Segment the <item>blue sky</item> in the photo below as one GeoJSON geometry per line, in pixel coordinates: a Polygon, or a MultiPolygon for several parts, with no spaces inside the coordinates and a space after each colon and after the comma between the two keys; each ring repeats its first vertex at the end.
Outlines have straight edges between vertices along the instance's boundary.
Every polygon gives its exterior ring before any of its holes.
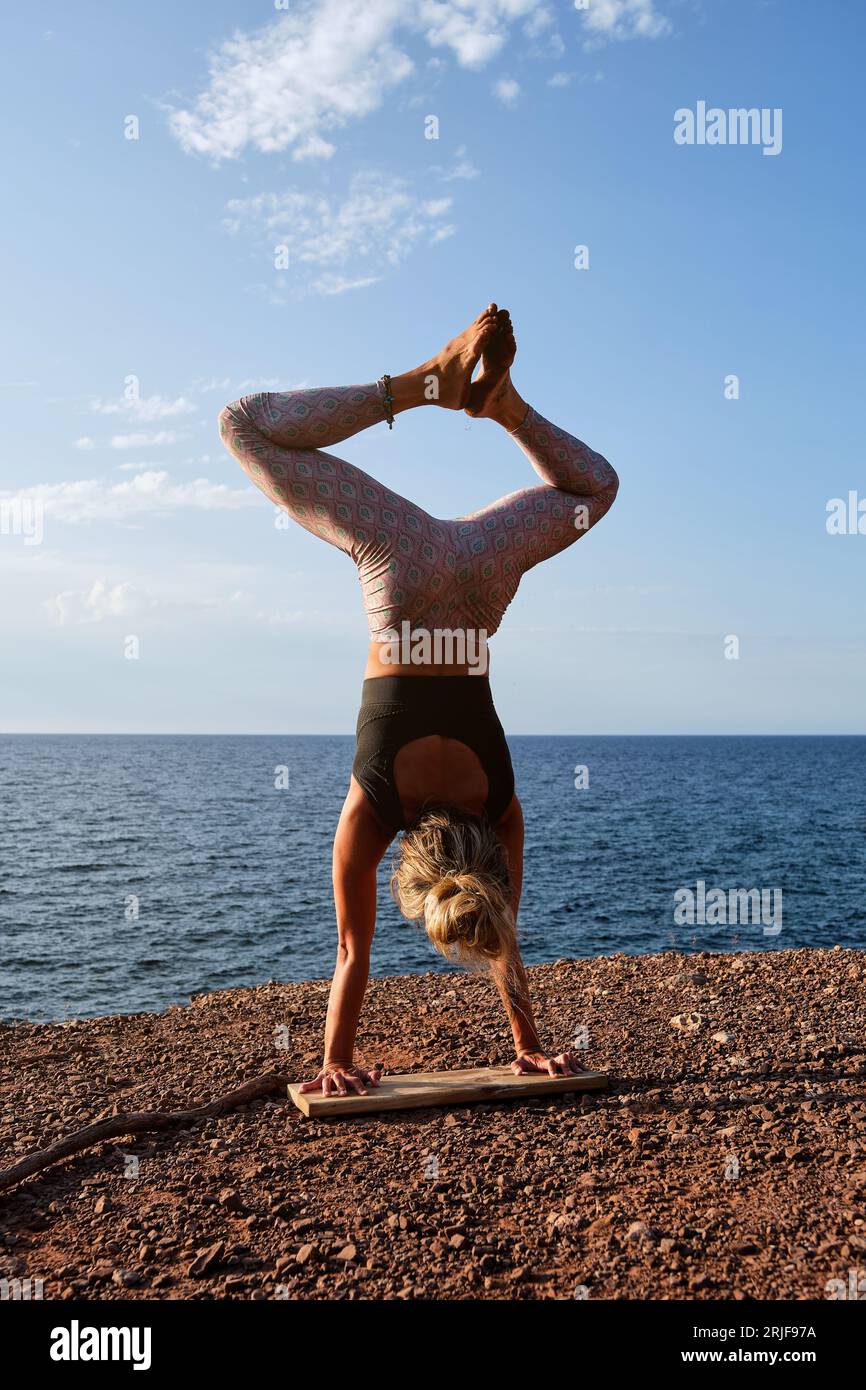
{"type": "MultiPolygon", "coordinates": [[[[8,518],[1,535],[2,728],[9,731],[350,732],[356,714],[367,636],[352,565],[298,528],[283,529],[217,440],[216,412],[244,390],[364,381],[417,366],[492,298],[511,309],[520,343],[514,381],[535,407],[610,457],[622,479],[616,508],[578,547],[528,575],[492,647],[493,693],[510,732],[866,732],[866,535],[827,535],[827,501],[866,490],[862,428],[862,112],[858,103],[865,23],[862,7],[847,3],[594,0],[581,12],[568,0],[293,0],[288,14],[267,3],[44,4],[5,15],[0,74],[9,112],[0,132],[8,202],[1,245],[5,332],[0,343],[0,503],[43,506],[42,543],[31,545],[8,518]],[[708,107],[782,110],[783,146],[675,144],[675,111],[708,107]],[[274,269],[274,245],[289,245],[289,271],[274,269]],[[589,247],[589,269],[574,269],[575,245],[589,247]],[[739,400],[724,398],[728,375],[739,377],[739,400]],[[739,637],[739,660],[724,657],[729,634],[739,637]],[[138,660],[124,657],[128,636],[139,638],[138,660]],[[138,140],[124,138],[127,117],[138,118],[138,140]],[[137,378],[138,400],[124,400],[127,378],[137,378]],[[439,139],[424,138],[432,114],[439,139]]],[[[534,480],[522,453],[492,424],[428,408],[346,442],[336,450],[439,516],[456,515],[534,480]]]]}

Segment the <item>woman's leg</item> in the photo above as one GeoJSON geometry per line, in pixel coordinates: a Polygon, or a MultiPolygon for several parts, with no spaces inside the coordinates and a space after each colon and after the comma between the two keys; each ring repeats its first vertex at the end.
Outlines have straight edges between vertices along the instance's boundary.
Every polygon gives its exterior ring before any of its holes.
{"type": "Polygon", "coordinates": [[[447,532],[424,511],[349,462],[314,447],[289,444],[300,427],[303,438],[341,431],[350,434],[352,419],[369,419],[374,408],[384,420],[375,385],[367,387],[253,395],[231,404],[221,413],[220,424],[224,443],[263,493],[309,532],[324,539],[348,555],[357,566],[371,638],[392,628],[404,618],[437,566],[449,564],[447,532]]]}
{"type": "MultiPolygon", "coordinates": [[[[301,526],[349,554],[358,567],[372,637],[378,635],[425,606],[425,601],[457,563],[449,532],[439,522],[353,465],[321,449],[385,420],[384,393],[379,383],[348,387],[303,389],[284,393],[256,393],[226,406],[218,420],[223,441],[253,481],[274,504],[287,510],[301,526]]],[[[391,379],[392,414],[431,403],[457,410],[466,404],[472,372],[495,327],[495,306],[491,306],[437,356],[413,371],[391,379]]]]}
{"type": "Polygon", "coordinates": [[[480,409],[468,408],[474,417],[489,418],[502,425],[520,446],[546,485],[518,490],[457,521],[457,528],[477,560],[478,583],[472,598],[474,609],[484,613],[488,634],[494,633],[523,576],[531,567],[571,546],[608,511],[616,496],[619,479],[609,462],[576,437],[549,422],[522,399],[511,382],[507,368],[514,355],[513,336],[502,360],[503,340],[498,340],[485,362],[478,383],[480,409]],[[492,388],[488,379],[499,374],[500,382],[492,388]]]}

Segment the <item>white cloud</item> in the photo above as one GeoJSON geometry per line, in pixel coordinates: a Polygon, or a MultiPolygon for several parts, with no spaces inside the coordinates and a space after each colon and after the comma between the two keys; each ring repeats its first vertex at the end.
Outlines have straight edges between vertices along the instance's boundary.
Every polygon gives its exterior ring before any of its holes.
{"type": "Polygon", "coordinates": [[[129,620],[145,614],[148,631],[185,621],[193,614],[198,620],[211,618],[222,628],[228,623],[242,623],[246,631],[253,625],[270,631],[289,628],[319,630],[326,615],[308,607],[294,609],[267,605],[267,589],[263,589],[261,573],[248,575],[254,586],[252,592],[242,588],[227,588],[232,578],[232,567],[219,567],[200,584],[200,573],[185,574],[180,570],[161,576],[156,587],[146,577],[143,583],[128,580],[116,581],[103,576],[68,587],[42,600],[40,605],[53,624],[60,627],[82,627],[118,619],[129,620]]]}
{"type": "Polygon", "coordinates": [[[95,442],[90,436],[82,436],[74,442],[74,447],[80,450],[92,450],[95,446],[95,442]]]}
{"type": "Polygon", "coordinates": [[[327,155],[332,147],[321,132],[333,131],[378,109],[387,90],[403,81],[413,71],[412,59],[392,42],[407,0],[325,0],[315,4],[302,2],[292,12],[250,34],[238,32],[211,57],[208,85],[189,109],[172,112],[169,125],[184,149],[218,160],[236,157],[249,145],[265,153],[294,148],[298,158],[327,155]]]}
{"type": "Polygon", "coordinates": [[[217,392],[227,400],[235,398],[240,395],[254,391],[285,389],[301,389],[297,386],[286,387],[283,379],[270,377],[247,378],[234,384],[230,376],[222,377],[198,378],[190,388],[201,394],[207,394],[217,392]]]}
{"type": "Polygon", "coordinates": [[[112,617],[130,616],[146,607],[144,596],[127,581],[110,586],[100,578],[87,590],[66,590],[45,601],[45,607],[53,621],[60,626],[99,622],[112,617]]]}
{"type": "Polygon", "coordinates": [[[110,415],[125,414],[137,421],[149,423],[162,419],[195,412],[198,408],[195,403],[183,396],[173,399],[166,399],[158,395],[147,397],[134,397],[108,401],[97,399],[91,402],[91,410],[99,414],[110,415]]]}
{"type": "Polygon", "coordinates": [[[520,95],[521,89],[517,81],[509,77],[503,77],[494,84],[494,92],[498,99],[505,105],[511,107],[515,106],[520,95]]]}
{"type": "Polygon", "coordinates": [[[248,146],[266,153],[291,149],[295,160],[329,158],[335,150],[330,134],[378,109],[391,89],[403,83],[416,69],[404,43],[420,38],[434,49],[448,49],[465,68],[481,68],[500,53],[514,24],[523,19],[538,32],[550,24],[550,7],[542,0],[298,0],[291,12],[250,33],[237,32],[210,56],[208,84],[187,108],[170,111],[169,126],[184,150],[218,161],[239,156],[248,146]]]}
{"type": "Polygon", "coordinates": [[[317,159],[330,159],[336,151],[336,146],[316,133],[312,133],[296,146],[293,156],[294,160],[298,162],[317,159]]]}
{"type": "Polygon", "coordinates": [[[407,5],[403,8],[417,11],[417,20],[431,46],[450,48],[461,65],[471,68],[482,67],[499,53],[507,40],[510,23],[548,7],[539,0],[416,0],[415,6],[407,5]]]}
{"type": "Polygon", "coordinates": [[[168,445],[176,443],[179,437],[175,431],[158,431],[152,434],[142,433],[135,433],[115,435],[110,438],[110,447],[114,449],[121,449],[168,445]]]}
{"type": "Polygon", "coordinates": [[[548,35],[548,51],[551,56],[557,60],[562,58],[566,51],[566,46],[558,31],[548,35]]]}
{"type": "Polygon", "coordinates": [[[259,377],[257,378],[247,378],[238,382],[236,389],[237,396],[257,392],[280,390],[295,390],[304,389],[309,385],[307,381],[286,386],[282,378],[273,378],[259,377]]]}
{"type": "Polygon", "coordinates": [[[590,0],[588,8],[580,13],[583,24],[591,37],[585,46],[594,47],[608,40],[628,40],[636,38],[660,38],[671,32],[672,27],[669,20],[654,9],[654,0],[590,0]]]}
{"type": "Polygon", "coordinates": [[[222,377],[220,378],[213,377],[209,378],[200,378],[193,382],[192,389],[202,394],[218,391],[222,392],[230,389],[231,381],[230,377],[222,377]]]}
{"type": "Polygon", "coordinates": [[[98,521],[130,522],[149,514],[189,509],[209,511],[237,509],[259,504],[261,496],[253,489],[236,489],[201,478],[181,483],[172,483],[166,471],[147,471],[120,482],[108,482],[94,479],[34,485],[14,493],[0,493],[0,498],[10,497],[35,499],[41,503],[45,517],[72,524],[98,521]]]}
{"type": "Polygon", "coordinates": [[[397,266],[417,244],[430,244],[452,230],[444,220],[451,207],[451,198],[426,199],[419,197],[403,179],[372,171],[355,173],[341,202],[296,190],[231,200],[227,205],[226,228],[234,233],[249,225],[272,242],[289,248],[289,269],[285,275],[300,287],[331,295],[375,283],[383,265],[397,266]]]}
{"type": "Polygon", "coordinates": [[[317,277],[311,282],[310,287],[315,292],[329,296],[337,295],[348,291],[367,287],[378,282],[381,277],[371,276],[356,278],[328,272],[317,277]]]}
{"type": "Polygon", "coordinates": [[[461,145],[455,152],[456,163],[448,170],[440,171],[442,179],[447,182],[457,180],[473,180],[479,176],[480,171],[476,168],[468,157],[466,147],[461,145]]]}
{"type": "Polygon", "coordinates": [[[524,33],[531,38],[537,37],[554,26],[555,22],[555,15],[548,5],[543,4],[533,10],[524,26],[524,33]]]}

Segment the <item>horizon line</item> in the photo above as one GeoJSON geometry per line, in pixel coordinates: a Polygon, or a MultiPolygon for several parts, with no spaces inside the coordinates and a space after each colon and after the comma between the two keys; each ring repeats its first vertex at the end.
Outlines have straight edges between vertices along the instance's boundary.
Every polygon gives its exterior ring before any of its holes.
{"type": "MultiPolygon", "coordinates": [[[[284,737],[331,738],[355,738],[355,731],[339,732],[279,731],[254,732],[234,731],[113,731],[44,730],[14,731],[0,730],[0,738],[32,737],[127,738],[132,737],[161,738],[280,738],[284,737]]],[[[623,732],[603,733],[573,732],[563,733],[539,731],[507,734],[507,738],[782,738],[866,738],[866,732],[827,731],[773,732],[725,732],[711,731],[679,733],[665,732],[623,732]]]]}

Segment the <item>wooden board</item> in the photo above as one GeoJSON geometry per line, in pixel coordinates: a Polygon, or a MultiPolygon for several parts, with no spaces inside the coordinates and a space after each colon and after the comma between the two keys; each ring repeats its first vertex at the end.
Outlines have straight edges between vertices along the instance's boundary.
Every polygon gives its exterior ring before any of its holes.
{"type": "Polygon", "coordinates": [[[378,1087],[368,1087],[368,1095],[326,1096],[319,1091],[302,1093],[298,1084],[288,1086],[289,1097],[304,1114],[313,1117],[340,1115],[346,1116],[384,1111],[461,1104],[482,1101],[520,1099],[528,1096],[599,1090],[608,1085],[606,1074],[594,1072],[554,1077],[540,1074],[516,1075],[507,1067],[384,1075],[378,1087]]]}

